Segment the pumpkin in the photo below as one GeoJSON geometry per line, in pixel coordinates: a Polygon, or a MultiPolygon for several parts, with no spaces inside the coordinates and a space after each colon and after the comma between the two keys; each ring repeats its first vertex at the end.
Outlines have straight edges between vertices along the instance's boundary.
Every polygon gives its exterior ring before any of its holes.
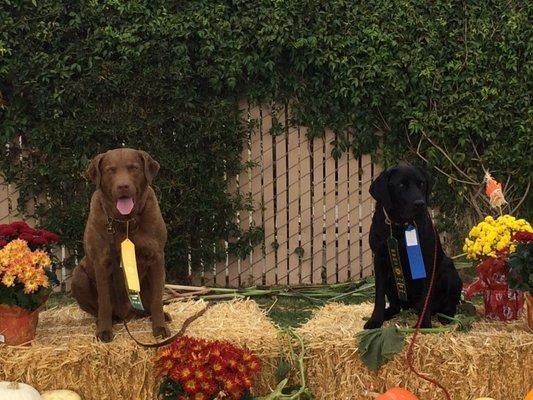
{"type": "Polygon", "coordinates": [[[77,393],[70,390],[53,390],[42,393],[41,398],[43,400],[82,400],[80,396],[77,393]]]}
{"type": "Polygon", "coordinates": [[[377,400],[419,400],[419,398],[409,391],[403,388],[396,387],[390,389],[386,392],[383,394],[379,395],[376,399],[377,400]]]}
{"type": "Polygon", "coordinates": [[[531,389],[524,399],[525,400],[533,400],[533,389],[531,389]]]}
{"type": "Polygon", "coordinates": [[[1,381],[0,384],[0,400],[38,400],[42,398],[39,393],[36,389],[29,385],[24,383],[15,382],[1,381]]]}

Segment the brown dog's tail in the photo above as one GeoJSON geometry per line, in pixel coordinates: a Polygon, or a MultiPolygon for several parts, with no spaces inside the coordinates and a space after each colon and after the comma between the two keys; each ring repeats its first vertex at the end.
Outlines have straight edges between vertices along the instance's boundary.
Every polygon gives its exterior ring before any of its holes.
{"type": "Polygon", "coordinates": [[[205,308],[199,311],[195,314],[186,319],[182,325],[181,329],[175,334],[164,340],[160,342],[152,343],[145,343],[141,342],[134,337],[130,331],[125,320],[123,321],[125,329],[133,341],[140,346],[147,348],[158,348],[167,345],[171,343],[177,338],[183,335],[189,325],[197,319],[201,317],[206,311],[214,305],[214,303],[208,303],[205,308]]]}

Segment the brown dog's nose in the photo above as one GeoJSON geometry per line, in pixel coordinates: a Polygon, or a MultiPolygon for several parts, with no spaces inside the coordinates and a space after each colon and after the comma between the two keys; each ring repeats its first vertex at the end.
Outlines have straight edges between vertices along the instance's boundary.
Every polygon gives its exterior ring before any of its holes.
{"type": "Polygon", "coordinates": [[[125,191],[129,190],[130,186],[128,183],[124,182],[119,184],[118,185],[117,187],[119,191],[125,191]]]}
{"type": "Polygon", "coordinates": [[[413,202],[413,206],[414,204],[415,209],[419,209],[419,210],[423,208],[425,206],[425,202],[422,200],[416,200],[413,202]]]}

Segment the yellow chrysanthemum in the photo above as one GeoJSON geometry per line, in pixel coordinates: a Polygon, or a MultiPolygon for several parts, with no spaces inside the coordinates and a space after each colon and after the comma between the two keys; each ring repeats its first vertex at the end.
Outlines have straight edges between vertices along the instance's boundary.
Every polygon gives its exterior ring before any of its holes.
{"type": "Polygon", "coordinates": [[[467,258],[473,260],[480,259],[486,257],[495,257],[497,252],[505,251],[509,247],[509,252],[513,252],[515,246],[511,244],[511,237],[516,233],[522,231],[533,232],[531,225],[524,219],[517,219],[510,215],[504,215],[495,219],[491,216],[487,216],[479,223],[471,229],[464,243],[463,250],[467,254],[467,258]]]}
{"type": "Polygon", "coordinates": [[[51,261],[46,252],[39,250],[32,252],[24,240],[17,239],[10,242],[0,250],[0,282],[7,287],[11,287],[17,282],[24,284],[24,293],[32,293],[36,291],[41,287],[48,287],[49,282],[44,270],[51,266],[51,261]]]}

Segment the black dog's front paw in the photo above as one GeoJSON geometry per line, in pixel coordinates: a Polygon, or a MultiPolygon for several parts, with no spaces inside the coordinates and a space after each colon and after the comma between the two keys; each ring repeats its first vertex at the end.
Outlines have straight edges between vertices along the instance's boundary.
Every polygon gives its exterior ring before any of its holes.
{"type": "Polygon", "coordinates": [[[383,324],[383,320],[372,319],[371,317],[364,325],[364,329],[373,329],[380,328],[383,324]]]}
{"type": "Polygon", "coordinates": [[[389,320],[393,318],[400,313],[400,308],[397,308],[389,307],[385,309],[384,318],[384,320],[388,321],[389,320]]]}

